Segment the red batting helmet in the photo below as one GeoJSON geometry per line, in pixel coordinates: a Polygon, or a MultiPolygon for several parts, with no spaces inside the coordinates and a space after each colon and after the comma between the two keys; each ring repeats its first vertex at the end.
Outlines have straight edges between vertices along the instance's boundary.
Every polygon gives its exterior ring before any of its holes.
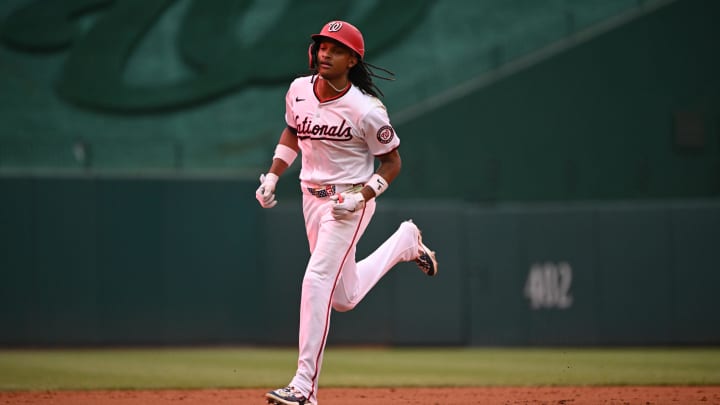
{"type": "Polygon", "coordinates": [[[336,20],[338,21],[332,21],[324,25],[320,33],[312,35],[311,37],[315,42],[323,38],[329,38],[337,41],[349,48],[360,56],[361,60],[364,56],[365,50],[363,37],[360,31],[353,25],[347,22],[336,20]]]}

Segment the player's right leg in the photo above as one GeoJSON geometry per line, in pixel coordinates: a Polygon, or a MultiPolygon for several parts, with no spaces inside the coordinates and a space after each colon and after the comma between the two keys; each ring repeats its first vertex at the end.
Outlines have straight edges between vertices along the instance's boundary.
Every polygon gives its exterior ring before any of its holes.
{"type": "Polygon", "coordinates": [[[333,295],[342,272],[344,263],[353,262],[357,240],[362,234],[367,223],[362,220],[364,212],[359,212],[350,219],[344,220],[334,220],[328,207],[329,199],[304,199],[304,211],[306,222],[315,228],[308,227],[308,238],[314,241],[311,255],[306,268],[302,286],[300,311],[298,368],[294,377],[289,385],[309,401],[316,402],[317,384],[321,370],[325,344],[329,328],[333,295]]]}

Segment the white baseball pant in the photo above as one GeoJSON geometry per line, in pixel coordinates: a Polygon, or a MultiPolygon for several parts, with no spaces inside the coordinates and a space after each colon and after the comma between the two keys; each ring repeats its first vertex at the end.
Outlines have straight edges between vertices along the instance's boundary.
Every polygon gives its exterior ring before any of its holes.
{"type": "MultiPolygon", "coordinates": [[[[353,309],[385,274],[397,263],[417,259],[419,250],[418,228],[406,222],[371,254],[359,262],[355,261],[356,246],[370,222],[376,207],[375,198],[367,201],[364,208],[358,210],[347,219],[335,220],[330,213],[333,200],[313,196],[303,189],[303,209],[308,240],[311,254],[303,280],[300,312],[298,369],[290,385],[302,392],[312,404],[317,404],[317,387],[330,321],[331,309],[343,312],[353,309]]],[[[337,192],[350,187],[337,186],[337,192]]]]}

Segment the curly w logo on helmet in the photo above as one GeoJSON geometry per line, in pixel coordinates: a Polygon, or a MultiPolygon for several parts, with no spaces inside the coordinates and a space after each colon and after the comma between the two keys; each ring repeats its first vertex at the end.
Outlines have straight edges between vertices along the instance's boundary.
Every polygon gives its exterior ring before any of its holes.
{"type": "Polygon", "coordinates": [[[339,21],[335,21],[328,24],[328,31],[331,32],[335,32],[339,31],[342,27],[343,23],[339,21]]]}

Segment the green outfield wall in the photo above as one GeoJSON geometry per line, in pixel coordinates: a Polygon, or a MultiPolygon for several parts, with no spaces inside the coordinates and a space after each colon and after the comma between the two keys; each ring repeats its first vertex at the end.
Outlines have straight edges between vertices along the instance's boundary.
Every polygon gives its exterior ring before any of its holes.
{"type": "Polygon", "coordinates": [[[375,220],[357,249],[363,257],[408,217],[420,224],[442,263],[438,278],[425,278],[412,263],[400,264],[354,311],[333,317],[331,343],[504,345],[720,344],[720,302],[715,291],[720,279],[720,63],[720,2],[709,0],[586,0],[569,2],[427,1],[389,5],[372,2],[364,11],[349,2],[324,0],[310,6],[298,1],[247,2],[155,1],[49,1],[9,0],[0,9],[0,345],[265,344],[296,344],[300,282],[308,255],[296,185],[297,163],[280,182],[278,208],[260,210],[253,196],[259,174],[266,170],[283,123],[282,102],[288,79],[304,71],[307,40],[271,27],[293,25],[303,32],[315,32],[328,13],[357,17],[369,39],[372,61],[397,72],[397,82],[380,82],[391,117],[402,142],[403,171],[381,202],[375,220]],[[274,69],[250,69],[247,60],[259,50],[295,49],[277,57],[274,69]]]}
{"type": "MultiPolygon", "coordinates": [[[[308,253],[299,199],[285,199],[273,210],[260,209],[253,198],[255,183],[227,180],[2,178],[0,184],[0,345],[211,344],[292,344],[296,342],[300,285],[308,253]]],[[[424,276],[413,263],[400,263],[354,311],[333,316],[331,342],[353,344],[550,345],[681,344],[720,344],[720,299],[715,291],[720,281],[720,204],[717,200],[637,201],[602,203],[502,204],[494,205],[441,201],[400,200],[383,197],[374,221],[357,248],[362,259],[409,217],[421,226],[426,242],[439,253],[440,273],[435,279],[424,276]]]]}

